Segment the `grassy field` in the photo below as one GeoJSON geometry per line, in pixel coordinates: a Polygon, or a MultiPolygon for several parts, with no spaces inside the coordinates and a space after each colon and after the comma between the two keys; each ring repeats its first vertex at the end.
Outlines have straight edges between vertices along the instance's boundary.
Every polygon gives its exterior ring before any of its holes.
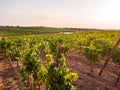
{"type": "Polygon", "coordinates": [[[0,35],[2,36],[6,35],[4,36],[13,36],[26,35],[40,34],[46,34],[55,33],[66,32],[70,32],[73,30],[62,28],[57,28],[43,27],[23,27],[15,26],[17,27],[9,26],[1,26],[0,29],[0,35]]]}
{"type": "Polygon", "coordinates": [[[105,31],[103,32],[110,31],[111,33],[114,32],[120,32],[119,30],[105,30],[95,29],[81,28],[60,28],[46,27],[39,26],[33,27],[28,27],[14,26],[0,26],[0,36],[16,36],[31,35],[46,34],[60,33],[63,32],[78,32],[76,33],[81,32],[89,32],[98,31],[102,32],[105,31]]]}

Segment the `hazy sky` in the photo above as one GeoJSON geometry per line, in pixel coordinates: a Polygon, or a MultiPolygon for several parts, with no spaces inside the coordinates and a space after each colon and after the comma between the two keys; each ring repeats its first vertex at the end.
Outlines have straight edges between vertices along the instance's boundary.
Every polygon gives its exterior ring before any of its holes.
{"type": "Polygon", "coordinates": [[[0,25],[14,25],[33,26],[45,26],[64,27],[78,27],[97,28],[112,28],[116,29],[119,28],[120,30],[120,0],[0,0],[0,25]]]}

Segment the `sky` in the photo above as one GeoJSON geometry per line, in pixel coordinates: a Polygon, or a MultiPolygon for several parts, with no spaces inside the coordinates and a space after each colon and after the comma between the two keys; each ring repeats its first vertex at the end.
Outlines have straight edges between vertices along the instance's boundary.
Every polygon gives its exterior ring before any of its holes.
{"type": "Polygon", "coordinates": [[[24,26],[38,26],[57,27],[61,27],[88,28],[93,28],[112,29],[120,29],[120,0],[0,0],[0,25],[10,25],[17,26],[15,25],[24,26]]]}

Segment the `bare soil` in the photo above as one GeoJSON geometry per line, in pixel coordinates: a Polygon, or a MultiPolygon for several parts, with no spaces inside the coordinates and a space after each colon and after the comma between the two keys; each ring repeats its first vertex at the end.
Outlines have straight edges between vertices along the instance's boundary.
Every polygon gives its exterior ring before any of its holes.
{"type": "MultiPolygon", "coordinates": [[[[90,62],[83,56],[79,54],[74,51],[71,52],[66,54],[67,60],[67,65],[70,69],[73,72],[77,72],[79,76],[79,78],[78,80],[74,82],[74,84],[78,89],[79,90],[120,90],[120,81],[116,86],[115,83],[116,79],[118,74],[120,70],[120,66],[112,62],[109,62],[102,75],[103,76],[99,76],[97,75],[104,62],[105,61],[99,62],[101,63],[96,63],[94,66],[94,71],[92,74],[90,71],[90,62]]],[[[11,62],[9,58],[2,54],[0,54],[0,90],[20,90],[20,80],[19,75],[16,69],[16,63],[11,62]]]]}
{"type": "Polygon", "coordinates": [[[20,87],[20,82],[18,73],[11,62],[9,58],[2,54],[0,54],[0,90],[18,90],[20,87]]]}
{"type": "Polygon", "coordinates": [[[85,58],[85,57],[75,52],[70,52],[72,53],[69,53],[65,56],[67,56],[67,64],[71,71],[76,72],[78,73],[79,77],[79,79],[78,80],[74,82],[74,85],[80,90],[120,90],[120,82],[115,85],[116,79],[118,74],[120,70],[120,69],[119,65],[116,64],[112,62],[109,62],[102,75],[103,76],[98,76],[98,73],[100,69],[104,63],[106,61],[99,62],[101,63],[96,63],[94,66],[94,71],[95,72],[91,73],[90,66],[91,65],[89,61],[86,59],[85,58]]]}

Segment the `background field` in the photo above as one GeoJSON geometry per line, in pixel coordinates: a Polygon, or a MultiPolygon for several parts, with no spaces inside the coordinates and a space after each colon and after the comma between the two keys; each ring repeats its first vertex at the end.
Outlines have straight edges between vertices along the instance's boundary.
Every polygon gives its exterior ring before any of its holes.
{"type": "MultiPolygon", "coordinates": [[[[84,32],[97,31],[101,31],[99,32],[103,31],[107,31],[105,30],[95,29],[81,28],[61,28],[47,27],[38,26],[34,27],[28,27],[14,26],[0,26],[0,36],[16,36],[27,35],[31,35],[46,34],[60,33],[69,32],[75,32],[73,33],[84,32]]],[[[116,32],[120,32],[119,30],[106,30],[109,31],[116,32]]]]}
{"type": "Polygon", "coordinates": [[[58,28],[44,27],[22,27],[16,26],[18,27],[8,26],[1,26],[0,29],[0,33],[1,35],[10,36],[26,35],[39,34],[48,34],[53,33],[66,32],[70,32],[74,30],[62,28],[58,28]]]}

